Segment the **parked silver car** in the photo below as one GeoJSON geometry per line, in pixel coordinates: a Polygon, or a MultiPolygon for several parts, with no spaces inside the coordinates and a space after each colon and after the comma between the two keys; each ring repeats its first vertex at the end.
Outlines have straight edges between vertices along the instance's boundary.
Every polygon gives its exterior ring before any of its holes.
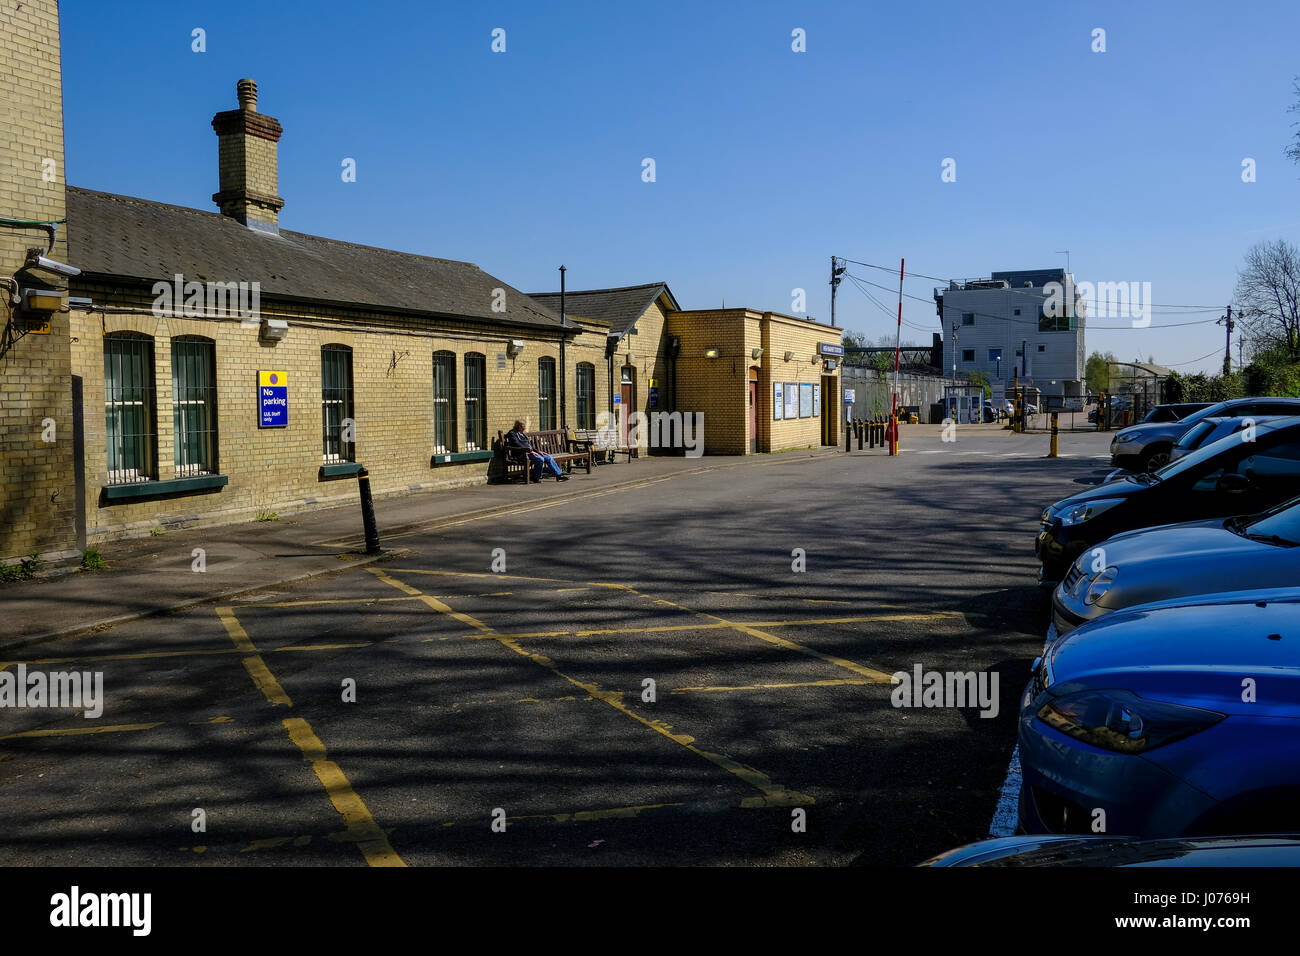
{"type": "Polygon", "coordinates": [[[1247,431],[1252,427],[1293,416],[1269,416],[1249,417],[1237,416],[1207,418],[1197,423],[1176,442],[1171,451],[1169,459],[1170,463],[1199,448],[1234,434],[1241,433],[1244,441],[1249,441],[1253,431],[1247,431]]]}
{"type": "Polygon", "coordinates": [[[1084,623],[1130,606],[1200,594],[1236,592],[1274,587],[1294,587],[1300,580],[1300,496],[1257,515],[1198,521],[1118,534],[1082,554],[1072,565],[1052,595],[1052,624],[1048,634],[1048,646],[1084,623]]]}
{"type": "Polygon", "coordinates": [[[1140,424],[1124,428],[1115,434],[1110,447],[1113,467],[1124,468],[1141,473],[1150,472],[1167,464],[1174,444],[1195,424],[1207,418],[1235,416],[1245,417],[1300,415],[1300,398],[1279,398],[1256,397],[1230,400],[1213,405],[1178,421],[1140,424]]]}

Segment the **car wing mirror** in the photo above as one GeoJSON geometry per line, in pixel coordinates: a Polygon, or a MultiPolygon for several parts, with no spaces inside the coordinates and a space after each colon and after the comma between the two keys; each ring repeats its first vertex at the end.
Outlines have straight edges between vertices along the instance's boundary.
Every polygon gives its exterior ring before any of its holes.
{"type": "Polygon", "coordinates": [[[1246,491],[1251,485],[1250,478],[1246,475],[1234,472],[1229,472],[1220,477],[1216,485],[1216,490],[1229,493],[1238,493],[1246,491]]]}

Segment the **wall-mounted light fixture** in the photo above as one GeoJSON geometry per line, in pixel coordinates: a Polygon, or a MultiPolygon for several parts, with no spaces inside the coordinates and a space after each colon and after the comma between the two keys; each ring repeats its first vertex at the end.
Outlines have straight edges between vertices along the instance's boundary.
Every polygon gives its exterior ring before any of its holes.
{"type": "Polygon", "coordinates": [[[523,340],[516,340],[508,341],[507,348],[507,354],[512,357],[519,355],[523,351],[525,344],[523,340]]]}
{"type": "Polygon", "coordinates": [[[791,361],[794,357],[795,354],[794,351],[786,351],[784,354],[784,360],[787,362],[791,361]]]}
{"type": "Polygon", "coordinates": [[[260,329],[260,339],[265,342],[275,343],[285,338],[290,325],[286,320],[269,318],[263,318],[260,329]]]}
{"type": "Polygon", "coordinates": [[[764,348],[759,347],[751,349],[751,357],[754,361],[760,359],[764,352],[764,348]]]}
{"type": "Polygon", "coordinates": [[[721,353],[719,348],[710,348],[705,350],[705,357],[709,359],[715,359],[719,358],[721,353]]]}
{"type": "Polygon", "coordinates": [[[679,355],[681,346],[680,338],[677,336],[669,336],[667,340],[667,352],[670,357],[675,358],[679,355]]]}

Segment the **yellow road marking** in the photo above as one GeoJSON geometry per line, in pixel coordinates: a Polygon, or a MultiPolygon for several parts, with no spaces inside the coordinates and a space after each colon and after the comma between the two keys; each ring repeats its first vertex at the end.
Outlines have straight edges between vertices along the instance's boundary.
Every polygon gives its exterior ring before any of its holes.
{"type": "MultiPolygon", "coordinates": [[[[28,666],[32,666],[78,662],[86,663],[119,660],[138,660],[161,659],[179,657],[224,656],[248,652],[238,647],[224,648],[144,652],[96,655],[87,655],[33,660],[25,662],[28,666]]],[[[289,646],[272,649],[268,653],[325,651],[371,646],[369,642],[350,642],[346,643],[289,646]]],[[[9,664],[0,666],[1,671],[9,664]]]]}
{"type": "Polygon", "coordinates": [[[97,726],[88,727],[32,730],[0,736],[0,740],[60,736],[70,736],[139,731],[149,730],[161,726],[162,722],[97,726]]]}
{"type": "Polygon", "coordinates": [[[390,845],[386,834],[379,826],[364,803],[336,763],[327,760],[325,748],[306,720],[299,718],[287,718],[282,721],[292,740],[312,766],[335,808],[343,817],[346,829],[352,836],[370,866],[390,866],[405,867],[405,863],[390,845]]]}
{"type": "MultiPolygon", "coordinates": [[[[480,633],[477,637],[495,640],[503,646],[545,668],[557,676],[630,718],[734,775],[759,791],[763,796],[746,798],[741,805],[746,807],[765,806],[793,806],[814,803],[812,797],[788,789],[772,780],[760,771],[740,763],[725,755],[706,751],[694,745],[694,737],[673,733],[670,725],[658,720],[650,720],[634,712],[622,702],[623,692],[603,690],[596,684],[584,682],[560,671],[553,661],[543,655],[527,652],[513,637],[495,632],[487,625],[469,615],[458,612],[426,594],[423,602],[431,609],[468,625],[480,633]]],[[[367,566],[367,571],[391,586],[408,594],[420,594],[418,590],[394,578],[383,570],[367,566]]]]}
{"type": "MultiPolygon", "coordinates": [[[[869,668],[847,659],[832,655],[781,637],[767,633],[754,626],[745,623],[729,621],[716,615],[694,610],[661,598],[658,602],[725,624],[736,630],[778,647],[802,653],[867,678],[874,683],[892,684],[891,675],[869,668]]],[[[839,619],[839,623],[847,623],[849,619],[839,619]]]]}
{"type": "Polygon", "coordinates": [[[262,608],[277,608],[365,603],[410,601],[414,599],[407,597],[365,597],[361,598],[351,598],[304,600],[276,602],[254,602],[238,605],[239,610],[244,610],[262,608]]]}
{"type": "Polygon", "coordinates": [[[242,653],[250,654],[243,659],[244,665],[255,684],[272,705],[292,707],[292,702],[256,650],[247,634],[236,618],[231,607],[217,607],[216,611],[237,649],[242,653]]]}
{"type": "Polygon", "coordinates": [[[824,680],[801,682],[770,683],[747,685],[713,686],[694,686],[674,688],[671,693],[676,694],[694,692],[721,692],[765,690],[810,687],[847,686],[864,686],[879,683],[878,681],[865,679],[829,679],[824,680]]]}

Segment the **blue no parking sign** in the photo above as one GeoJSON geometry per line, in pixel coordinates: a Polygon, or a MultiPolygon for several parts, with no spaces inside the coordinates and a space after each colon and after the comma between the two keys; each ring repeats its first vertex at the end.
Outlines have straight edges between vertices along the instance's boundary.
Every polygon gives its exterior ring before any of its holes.
{"type": "Polygon", "coordinates": [[[287,400],[287,375],[282,371],[258,371],[258,382],[259,428],[286,427],[288,423],[287,400]]]}

